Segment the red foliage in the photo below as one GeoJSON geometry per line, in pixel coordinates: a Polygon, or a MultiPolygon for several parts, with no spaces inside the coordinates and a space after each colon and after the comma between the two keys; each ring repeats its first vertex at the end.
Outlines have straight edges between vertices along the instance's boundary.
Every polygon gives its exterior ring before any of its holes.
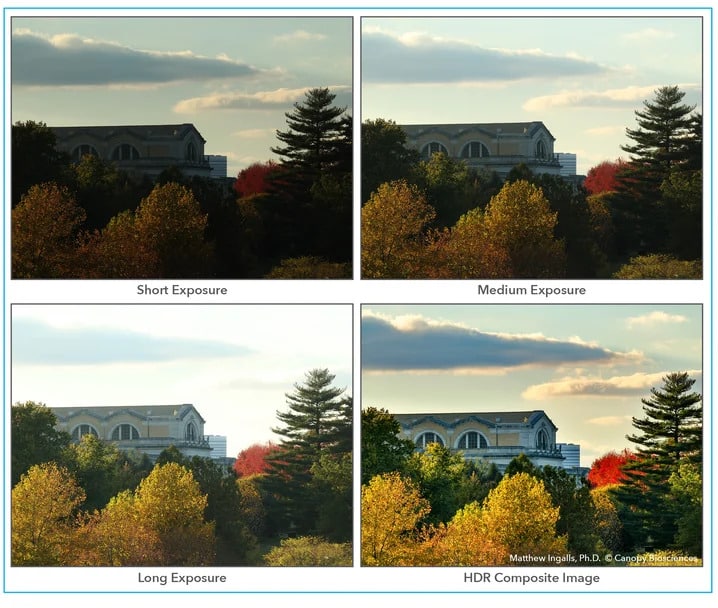
{"type": "Polygon", "coordinates": [[[618,484],[624,481],[627,478],[620,468],[630,460],[634,460],[638,457],[627,448],[620,453],[612,451],[600,457],[593,462],[588,474],[587,479],[593,489],[607,485],[618,484]]]}
{"type": "Polygon", "coordinates": [[[597,165],[590,169],[584,181],[584,186],[589,194],[598,194],[604,192],[616,190],[618,183],[617,174],[626,167],[627,163],[620,159],[614,161],[605,161],[597,165]]]}
{"type": "Polygon", "coordinates": [[[254,444],[239,453],[234,464],[234,469],[239,477],[248,476],[255,474],[260,474],[266,472],[268,467],[265,458],[274,451],[278,449],[277,445],[271,442],[264,444],[254,444]]]}
{"type": "Polygon", "coordinates": [[[275,162],[270,160],[265,163],[255,163],[239,172],[233,187],[240,197],[244,197],[256,194],[266,193],[268,189],[268,182],[267,177],[269,173],[276,171],[279,165],[275,162]]]}

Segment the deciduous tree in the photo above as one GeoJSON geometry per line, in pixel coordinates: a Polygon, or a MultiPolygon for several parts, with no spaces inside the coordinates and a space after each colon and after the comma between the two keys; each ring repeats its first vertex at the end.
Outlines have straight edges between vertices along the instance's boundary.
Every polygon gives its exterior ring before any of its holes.
{"type": "Polygon", "coordinates": [[[361,474],[362,484],[366,484],[377,475],[393,472],[403,472],[408,459],[414,451],[415,446],[411,440],[399,438],[400,427],[399,422],[386,410],[373,407],[369,407],[361,411],[361,474]]]}

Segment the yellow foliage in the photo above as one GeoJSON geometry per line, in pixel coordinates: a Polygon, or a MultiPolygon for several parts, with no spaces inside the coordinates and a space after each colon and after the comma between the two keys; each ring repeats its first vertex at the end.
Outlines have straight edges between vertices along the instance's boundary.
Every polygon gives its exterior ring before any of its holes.
{"type": "Polygon", "coordinates": [[[404,479],[397,473],[390,473],[374,477],[368,484],[362,487],[361,504],[362,535],[361,542],[361,559],[363,565],[372,566],[406,565],[415,549],[414,545],[413,534],[418,523],[430,510],[429,502],[421,497],[417,488],[409,481],[404,479]]]}

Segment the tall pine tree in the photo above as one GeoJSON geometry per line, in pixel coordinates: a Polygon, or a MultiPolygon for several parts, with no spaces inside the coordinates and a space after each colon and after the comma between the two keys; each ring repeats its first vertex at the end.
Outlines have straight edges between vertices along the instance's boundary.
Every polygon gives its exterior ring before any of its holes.
{"type": "Polygon", "coordinates": [[[660,389],[652,388],[650,398],[642,399],[645,418],[633,418],[633,425],[640,433],[626,436],[628,440],[637,445],[636,460],[630,460],[624,468],[627,479],[615,492],[620,502],[628,508],[623,511],[624,524],[642,532],[633,539],[637,542],[642,541],[659,549],[671,546],[676,538],[678,513],[671,494],[669,481],[672,474],[677,472],[681,463],[693,463],[700,467],[702,460],[702,395],[691,391],[695,382],[686,372],[668,374],[663,379],[663,385],[660,389]]]}
{"type": "Polygon", "coordinates": [[[294,384],[294,392],[286,395],[288,411],[276,413],[283,426],[271,429],[282,438],[278,447],[267,459],[269,467],[268,474],[264,481],[264,488],[274,499],[270,518],[280,530],[293,531],[300,536],[314,531],[321,510],[320,497],[312,485],[313,471],[327,464],[321,458],[338,457],[352,453],[352,399],[344,394],[346,390],[332,385],[335,377],[326,369],[313,369],[306,374],[304,384],[294,384]]]}

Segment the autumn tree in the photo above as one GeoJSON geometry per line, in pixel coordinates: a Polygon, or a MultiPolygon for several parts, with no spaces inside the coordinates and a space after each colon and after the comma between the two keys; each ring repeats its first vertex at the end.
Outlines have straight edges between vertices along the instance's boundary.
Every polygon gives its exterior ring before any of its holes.
{"type": "Polygon", "coordinates": [[[362,484],[366,484],[374,477],[381,474],[404,470],[407,460],[414,451],[415,447],[412,441],[408,439],[403,439],[399,436],[400,426],[398,421],[387,410],[373,407],[369,407],[362,410],[361,417],[361,474],[362,484]]]}
{"type": "Polygon", "coordinates": [[[248,476],[265,473],[268,469],[268,465],[265,458],[278,448],[277,444],[270,441],[263,444],[256,443],[243,450],[240,451],[233,465],[234,470],[238,477],[248,476]]]}
{"type": "Polygon", "coordinates": [[[502,480],[495,489],[490,492],[482,507],[482,513],[487,533],[486,542],[491,545],[503,547],[505,552],[500,562],[492,565],[507,565],[511,554],[530,555],[564,555],[567,549],[565,536],[557,536],[556,526],[559,516],[559,507],[553,506],[550,494],[546,490],[543,482],[532,477],[526,473],[519,473],[502,480]]]}
{"type": "Polygon", "coordinates": [[[703,279],[702,261],[698,260],[679,260],[669,254],[649,254],[633,257],[612,274],[612,278],[633,280],[638,279],[703,279]]]}
{"type": "Polygon", "coordinates": [[[362,487],[361,502],[361,561],[363,566],[391,566],[398,565],[411,556],[415,530],[420,521],[430,512],[429,502],[422,498],[416,486],[396,473],[388,473],[375,477],[362,487]]]}
{"type": "Polygon", "coordinates": [[[612,491],[615,485],[602,485],[591,490],[591,498],[593,502],[595,514],[593,527],[600,543],[597,547],[598,552],[604,550],[616,552],[624,549],[624,530],[612,491]]]}
{"type": "Polygon", "coordinates": [[[594,460],[587,475],[587,480],[593,489],[609,485],[613,485],[621,483],[627,478],[622,469],[630,460],[635,460],[635,455],[628,448],[624,448],[621,452],[611,451],[594,460]]]}
{"type": "Polygon", "coordinates": [[[254,195],[267,193],[269,189],[269,176],[278,170],[278,163],[271,160],[263,163],[259,162],[252,164],[238,173],[237,178],[232,187],[240,197],[245,197],[254,195]]]}
{"type": "Polygon", "coordinates": [[[13,566],[46,566],[63,565],[65,560],[64,554],[72,544],[73,524],[76,510],[85,498],[85,494],[67,470],[53,462],[34,465],[24,474],[12,490],[11,505],[11,561],[13,566]]]}
{"type": "Polygon", "coordinates": [[[80,230],[86,217],[84,210],[78,205],[69,190],[54,183],[46,183],[32,186],[12,211],[11,217],[12,259],[12,278],[70,278],[76,276],[76,267],[79,262],[76,251],[79,243],[80,230]]]}
{"type": "Polygon", "coordinates": [[[589,170],[583,183],[583,186],[588,193],[592,195],[615,191],[618,186],[618,174],[626,168],[626,162],[622,159],[618,159],[614,161],[604,161],[593,167],[589,170]]]}
{"type": "MultiPolygon", "coordinates": [[[[322,506],[316,492],[312,490],[312,467],[320,462],[323,455],[341,456],[352,451],[352,411],[351,398],[345,395],[346,389],[333,386],[335,376],[326,369],[314,369],[306,373],[304,383],[294,385],[294,391],[285,395],[288,409],[277,413],[277,418],[283,425],[272,430],[281,438],[279,446],[267,459],[269,467],[266,477],[262,481],[263,489],[276,498],[274,521],[287,530],[295,527],[301,535],[314,529],[322,506]]],[[[336,523],[346,530],[345,522],[336,523]]]]}
{"type": "Polygon", "coordinates": [[[623,470],[627,478],[615,491],[617,498],[628,507],[623,513],[631,520],[624,521],[624,525],[637,526],[656,548],[666,548],[674,541],[677,531],[677,513],[670,496],[670,479],[682,463],[702,465],[702,396],[692,391],[695,380],[689,377],[688,372],[666,374],[660,388],[652,388],[650,397],[642,399],[645,418],[633,417],[633,425],[638,432],[626,438],[637,446],[636,459],[629,461],[623,470]]]}
{"type": "Polygon", "coordinates": [[[62,461],[63,452],[70,443],[70,436],[67,432],[56,430],[57,420],[55,414],[44,404],[31,401],[16,403],[11,408],[11,427],[10,432],[11,454],[11,482],[13,486],[20,481],[22,474],[26,473],[32,466],[53,461],[58,462],[62,461]]]}
{"type": "Polygon", "coordinates": [[[321,566],[319,567],[352,566],[352,551],[350,543],[331,543],[320,537],[312,536],[303,536],[303,537],[283,539],[278,547],[274,547],[263,557],[269,566],[298,567],[321,566]]]}
{"type": "Polygon", "coordinates": [[[565,256],[564,243],[555,238],[554,231],[557,224],[557,213],[551,211],[549,202],[544,196],[541,189],[524,180],[520,180],[505,185],[497,195],[493,197],[487,206],[484,216],[484,223],[487,231],[496,245],[505,249],[510,257],[513,278],[559,278],[565,274],[565,256]]]}
{"type": "Polygon", "coordinates": [[[362,278],[415,278],[420,275],[426,263],[427,229],[435,217],[435,211],[426,201],[424,196],[416,186],[409,185],[406,181],[397,181],[383,184],[373,193],[361,212],[361,238],[362,278]]]}

